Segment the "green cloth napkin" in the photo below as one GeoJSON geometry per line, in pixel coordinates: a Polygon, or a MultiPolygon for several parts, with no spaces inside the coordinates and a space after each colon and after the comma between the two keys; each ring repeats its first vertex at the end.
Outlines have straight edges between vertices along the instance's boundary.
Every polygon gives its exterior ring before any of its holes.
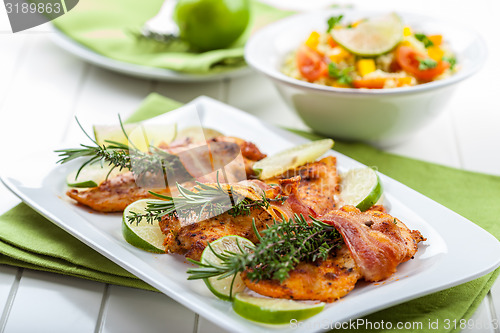
{"type": "MultiPolygon", "coordinates": [[[[42,217],[24,204],[20,204],[0,217],[0,263],[76,276],[102,282],[147,289],[154,289],[133,276],[42,217]]],[[[500,207],[495,200],[500,197],[500,177],[465,171],[407,158],[383,152],[364,144],[336,142],[334,149],[365,164],[377,167],[380,172],[392,177],[443,204],[474,222],[491,233],[500,239],[500,207]]],[[[460,331],[460,326],[446,326],[445,320],[456,320],[467,319],[474,313],[500,272],[500,268],[495,271],[475,280],[383,310],[365,317],[365,321],[373,323],[390,322],[394,328],[398,322],[421,323],[423,329],[417,331],[448,332],[460,331]],[[438,327],[429,327],[429,323],[436,323],[437,319],[438,327]]],[[[142,121],[169,111],[182,104],[154,93],[148,96],[136,112],[129,117],[128,122],[142,121]]],[[[299,134],[310,139],[319,139],[318,135],[294,130],[299,134]]],[[[370,329],[359,327],[356,332],[370,332],[370,329]]],[[[384,329],[379,332],[392,332],[396,330],[384,329]]]]}
{"type": "Polygon", "coordinates": [[[157,14],[164,0],[139,1],[135,0],[80,0],[73,10],[51,22],[63,33],[79,43],[100,54],[113,59],[138,65],[162,68],[195,74],[204,74],[213,73],[244,66],[243,49],[245,41],[252,32],[266,24],[291,14],[292,12],[282,11],[256,1],[251,2],[252,19],[247,29],[240,38],[230,48],[198,53],[187,52],[184,44],[178,43],[168,45],[149,40],[138,38],[137,35],[144,23],[157,14]]]}

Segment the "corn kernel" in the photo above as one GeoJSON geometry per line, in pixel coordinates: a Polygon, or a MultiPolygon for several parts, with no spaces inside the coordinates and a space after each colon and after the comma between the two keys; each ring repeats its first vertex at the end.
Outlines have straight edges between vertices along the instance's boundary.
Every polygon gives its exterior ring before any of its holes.
{"type": "Polygon", "coordinates": [[[438,46],[431,46],[427,48],[427,52],[429,57],[436,61],[441,61],[444,55],[444,51],[438,46]]]}
{"type": "Polygon", "coordinates": [[[442,35],[431,35],[427,38],[436,46],[438,46],[442,44],[442,39],[443,39],[442,35]]]}
{"type": "Polygon", "coordinates": [[[313,31],[308,38],[305,43],[305,45],[312,49],[316,49],[319,43],[320,34],[318,32],[314,31],[313,31]]]}
{"type": "Polygon", "coordinates": [[[376,69],[375,61],[372,59],[359,59],[361,60],[357,61],[356,66],[358,72],[362,77],[370,73],[375,71],[376,69]]]}
{"type": "Polygon", "coordinates": [[[406,26],[405,26],[403,30],[403,34],[405,37],[410,36],[413,34],[412,29],[410,27],[406,26]]]}
{"type": "Polygon", "coordinates": [[[335,47],[334,47],[329,54],[328,54],[331,61],[337,63],[338,63],[350,57],[351,55],[351,53],[339,46],[335,47]]]}
{"type": "Polygon", "coordinates": [[[403,40],[400,44],[400,46],[407,46],[412,47],[412,46],[411,42],[407,40],[403,40]]]}

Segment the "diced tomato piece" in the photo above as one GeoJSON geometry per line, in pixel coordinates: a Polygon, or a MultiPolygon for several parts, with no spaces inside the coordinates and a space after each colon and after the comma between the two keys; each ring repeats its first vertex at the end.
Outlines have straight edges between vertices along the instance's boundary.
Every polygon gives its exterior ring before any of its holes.
{"type": "Polygon", "coordinates": [[[338,46],[338,45],[331,35],[329,35],[327,39],[327,42],[331,48],[333,48],[337,46],[338,46]]]}
{"type": "Polygon", "coordinates": [[[398,63],[402,68],[406,72],[416,77],[418,80],[427,82],[432,80],[441,74],[449,67],[449,63],[442,61],[437,62],[436,67],[424,70],[420,70],[419,67],[420,63],[419,60],[427,59],[430,58],[426,55],[421,54],[412,48],[407,46],[400,46],[396,52],[396,59],[398,63]]]}
{"type": "Polygon", "coordinates": [[[320,78],[328,75],[328,68],[327,64],[325,60],[319,53],[304,45],[298,49],[296,57],[297,65],[300,72],[304,78],[311,82],[315,81],[320,78]]]}

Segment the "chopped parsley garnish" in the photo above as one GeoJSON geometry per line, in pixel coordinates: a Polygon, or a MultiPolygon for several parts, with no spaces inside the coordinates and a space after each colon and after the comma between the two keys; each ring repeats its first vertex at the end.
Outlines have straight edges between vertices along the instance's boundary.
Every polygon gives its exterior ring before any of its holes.
{"type": "Polygon", "coordinates": [[[437,62],[434,60],[429,58],[427,59],[419,59],[419,70],[423,70],[422,71],[434,68],[437,66],[437,62]]]}
{"type": "Polygon", "coordinates": [[[346,85],[350,85],[351,84],[353,80],[351,76],[349,75],[356,69],[353,67],[349,67],[341,70],[337,67],[335,63],[330,63],[328,66],[328,72],[330,77],[336,79],[337,79],[338,83],[346,85]]]}
{"type": "Polygon", "coordinates": [[[416,39],[423,43],[426,48],[433,46],[434,44],[428,37],[427,35],[420,33],[415,33],[414,35],[416,39]]]}
{"type": "Polygon", "coordinates": [[[328,27],[327,32],[330,32],[335,26],[336,25],[342,20],[343,16],[344,15],[340,15],[338,16],[334,16],[330,17],[327,21],[328,27]]]}
{"type": "Polygon", "coordinates": [[[448,62],[450,65],[450,70],[453,70],[457,62],[456,58],[453,56],[446,56],[448,57],[444,56],[442,60],[448,62]]]}

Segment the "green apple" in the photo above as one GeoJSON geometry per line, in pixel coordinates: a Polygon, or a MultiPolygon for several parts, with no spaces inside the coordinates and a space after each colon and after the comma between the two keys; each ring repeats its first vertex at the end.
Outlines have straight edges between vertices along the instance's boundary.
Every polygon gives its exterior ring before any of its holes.
{"type": "Polygon", "coordinates": [[[245,30],[248,24],[250,16],[250,7],[249,0],[179,0],[175,9],[174,18],[179,27],[181,38],[188,42],[193,47],[201,51],[205,51],[227,47],[236,41],[245,30]]]}

